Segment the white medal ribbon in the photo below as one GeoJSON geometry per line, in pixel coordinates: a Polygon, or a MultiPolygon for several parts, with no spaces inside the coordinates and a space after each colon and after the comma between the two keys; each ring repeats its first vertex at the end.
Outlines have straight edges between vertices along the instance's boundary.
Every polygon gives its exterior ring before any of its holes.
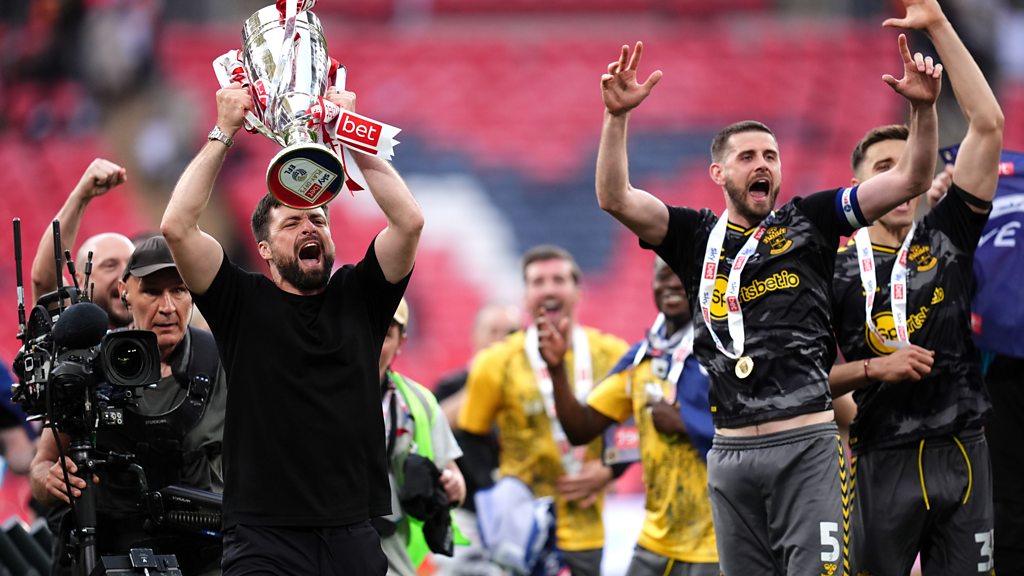
{"type": "MultiPolygon", "coordinates": [[[[585,454],[586,446],[572,447],[558,419],[554,401],[553,382],[539,348],[539,335],[536,325],[531,325],[525,332],[525,348],[528,360],[533,370],[550,421],[554,439],[562,454],[562,462],[567,475],[575,475],[581,468],[585,454]]],[[[574,361],[574,396],[581,402],[585,402],[586,398],[593,386],[592,361],[587,334],[583,328],[575,325],[572,332],[572,346],[574,361]]]]}
{"type": "Polygon", "coordinates": [[[882,335],[873,321],[872,314],[877,287],[876,270],[870,236],[868,228],[861,228],[855,233],[854,238],[858,259],[860,278],[865,291],[865,321],[867,326],[883,345],[890,348],[901,348],[909,345],[909,331],[907,325],[907,280],[908,272],[907,265],[909,249],[918,223],[914,222],[911,227],[899,250],[890,275],[890,304],[897,340],[892,340],[882,335]]]}
{"type": "Polygon", "coordinates": [[[746,265],[756,252],[757,246],[766,229],[774,218],[774,211],[760,224],[743,246],[737,255],[729,274],[725,296],[729,334],[732,341],[732,352],[725,347],[713,329],[710,308],[717,276],[718,263],[723,250],[728,220],[728,210],[725,210],[709,235],[699,287],[698,299],[704,321],[718,350],[731,359],[737,359],[743,355],[745,337],[740,299],[741,275],[746,265]]]}
{"type": "MultiPolygon", "coordinates": [[[[667,350],[671,359],[671,365],[666,380],[673,386],[673,397],[664,399],[669,403],[674,403],[675,388],[682,373],[685,361],[692,352],[693,338],[693,327],[692,322],[687,322],[679,341],[667,350]]],[[[642,362],[646,355],[650,345],[648,340],[644,340],[639,346],[632,363],[634,369],[642,362]]],[[[664,328],[665,316],[660,312],[649,331],[655,335],[664,328]]]]}

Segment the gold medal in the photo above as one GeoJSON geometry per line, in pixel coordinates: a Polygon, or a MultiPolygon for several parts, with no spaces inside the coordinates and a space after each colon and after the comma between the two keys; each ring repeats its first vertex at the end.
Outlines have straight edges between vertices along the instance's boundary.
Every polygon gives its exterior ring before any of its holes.
{"type": "Polygon", "coordinates": [[[752,358],[748,356],[742,356],[737,361],[735,367],[735,373],[737,377],[743,379],[748,377],[752,373],[754,366],[752,358]]]}

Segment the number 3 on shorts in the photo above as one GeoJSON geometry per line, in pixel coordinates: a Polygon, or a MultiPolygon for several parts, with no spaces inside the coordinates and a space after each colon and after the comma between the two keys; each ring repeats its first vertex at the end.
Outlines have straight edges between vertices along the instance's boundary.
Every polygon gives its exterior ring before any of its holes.
{"type": "Polygon", "coordinates": [[[980,544],[980,560],[978,567],[978,572],[988,572],[993,568],[992,556],[994,535],[994,531],[975,533],[975,539],[976,543],[980,544]]]}
{"type": "Polygon", "coordinates": [[[834,522],[820,522],[820,539],[822,547],[828,549],[821,552],[821,560],[824,562],[835,562],[839,560],[840,556],[840,545],[838,540],[834,534],[838,532],[839,528],[838,524],[834,522]]]}

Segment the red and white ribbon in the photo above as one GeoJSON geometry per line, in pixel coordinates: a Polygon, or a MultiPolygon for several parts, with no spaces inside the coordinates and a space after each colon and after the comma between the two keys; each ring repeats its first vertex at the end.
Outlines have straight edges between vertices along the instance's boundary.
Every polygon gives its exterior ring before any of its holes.
{"type": "MultiPolygon", "coordinates": [[[[369,187],[352,154],[352,150],[390,160],[394,157],[394,148],[400,142],[394,137],[400,132],[398,128],[340,108],[328,99],[321,97],[307,110],[309,128],[320,125],[323,143],[334,150],[341,160],[347,177],[344,187],[352,194],[369,187]]],[[[261,80],[251,84],[245,70],[239,50],[231,50],[214,60],[213,67],[222,88],[236,82],[250,88],[254,106],[259,115],[253,112],[246,112],[245,127],[249,132],[257,132],[286,147],[283,137],[274,133],[263,122],[260,117],[265,116],[268,104],[273,100],[261,80]]],[[[345,90],[346,69],[332,59],[332,68],[334,72],[334,86],[340,91],[345,90]]]]}
{"type": "Polygon", "coordinates": [[[914,222],[899,250],[890,275],[890,303],[896,337],[896,341],[882,335],[873,321],[872,314],[877,289],[876,268],[868,228],[862,228],[853,236],[857,251],[860,276],[865,293],[865,321],[867,326],[883,345],[890,348],[901,348],[909,345],[909,332],[907,324],[907,281],[908,271],[907,267],[909,248],[918,223],[914,222]]]}
{"type": "Polygon", "coordinates": [[[727,350],[713,329],[710,309],[717,277],[718,263],[722,255],[728,219],[728,209],[722,214],[709,235],[699,287],[698,299],[705,324],[718,350],[731,359],[737,359],[743,355],[745,339],[740,291],[742,271],[756,252],[757,246],[766,229],[774,218],[774,211],[761,223],[756,230],[747,240],[735,258],[727,280],[727,288],[724,296],[727,308],[727,322],[733,350],[727,350]]]}

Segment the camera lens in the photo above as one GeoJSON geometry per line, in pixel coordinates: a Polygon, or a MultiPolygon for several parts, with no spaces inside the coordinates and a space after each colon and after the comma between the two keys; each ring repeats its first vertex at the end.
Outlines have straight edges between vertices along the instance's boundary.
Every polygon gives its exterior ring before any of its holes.
{"type": "Polygon", "coordinates": [[[144,363],[144,354],[138,343],[128,340],[117,342],[110,352],[110,361],[111,367],[116,373],[118,377],[124,380],[132,380],[138,377],[142,371],[144,363]]]}
{"type": "Polygon", "coordinates": [[[136,387],[157,383],[160,379],[160,355],[155,333],[142,330],[121,330],[106,334],[101,344],[102,358],[102,371],[108,383],[115,386],[136,387]]]}

